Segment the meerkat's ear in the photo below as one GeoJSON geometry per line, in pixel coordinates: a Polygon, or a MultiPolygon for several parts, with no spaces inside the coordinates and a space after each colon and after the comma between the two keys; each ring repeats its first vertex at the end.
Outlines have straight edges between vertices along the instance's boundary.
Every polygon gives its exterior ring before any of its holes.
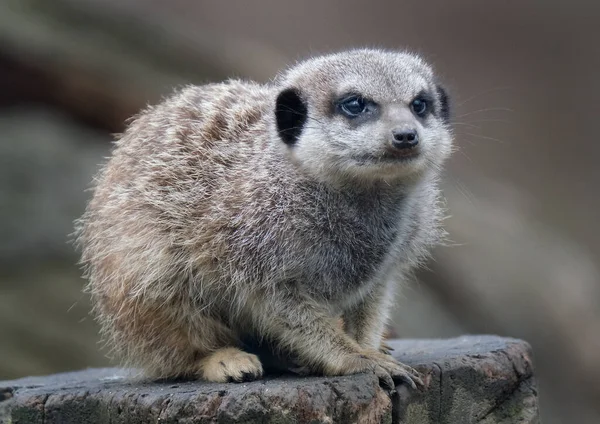
{"type": "Polygon", "coordinates": [[[437,85],[436,88],[439,99],[440,105],[440,116],[445,122],[449,122],[450,118],[450,108],[449,99],[445,89],[441,85],[437,85]]]}
{"type": "Polygon", "coordinates": [[[308,111],[306,102],[300,96],[299,90],[295,88],[289,88],[280,92],[276,100],[275,113],[277,128],[282,139],[286,144],[291,145],[295,143],[299,138],[307,119],[307,115],[308,111]]]}

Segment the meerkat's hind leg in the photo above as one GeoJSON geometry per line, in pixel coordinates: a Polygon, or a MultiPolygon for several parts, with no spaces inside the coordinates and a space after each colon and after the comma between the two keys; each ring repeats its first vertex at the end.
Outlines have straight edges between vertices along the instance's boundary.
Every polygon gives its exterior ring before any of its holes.
{"type": "Polygon", "coordinates": [[[200,360],[200,369],[202,378],[208,381],[215,382],[245,382],[260,379],[263,375],[263,368],[258,356],[244,351],[235,347],[225,347],[215,351],[200,360]]]}

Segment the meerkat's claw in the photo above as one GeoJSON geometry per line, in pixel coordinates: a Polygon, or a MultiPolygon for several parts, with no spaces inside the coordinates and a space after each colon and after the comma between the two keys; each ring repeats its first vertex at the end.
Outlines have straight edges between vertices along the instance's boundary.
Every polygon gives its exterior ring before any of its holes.
{"type": "Polygon", "coordinates": [[[421,377],[420,373],[411,367],[405,365],[400,363],[400,364],[404,368],[402,372],[393,376],[394,380],[403,382],[409,385],[413,390],[421,389],[425,386],[421,377]]]}
{"type": "Polygon", "coordinates": [[[263,370],[261,362],[256,355],[248,353],[236,348],[224,348],[213,353],[201,361],[202,376],[205,380],[213,382],[244,382],[253,381],[259,379],[263,376],[263,370]]]}
{"type": "Polygon", "coordinates": [[[375,373],[386,388],[389,388],[390,379],[395,388],[396,382],[405,383],[415,390],[424,386],[424,384],[418,371],[417,371],[411,367],[401,363],[389,355],[376,351],[372,351],[369,356],[378,362],[375,368],[375,373]],[[387,374],[388,378],[382,378],[380,371],[380,367],[387,374]]]}
{"type": "Polygon", "coordinates": [[[373,371],[378,378],[381,386],[389,391],[394,390],[396,385],[393,379],[389,373],[386,369],[380,366],[376,366],[373,371]]]}
{"type": "Polygon", "coordinates": [[[409,385],[413,390],[417,390],[418,386],[415,380],[421,380],[412,376],[407,373],[400,376],[395,376],[395,381],[400,381],[409,385]]]}
{"type": "Polygon", "coordinates": [[[391,355],[391,352],[395,349],[388,344],[384,342],[382,342],[380,346],[380,352],[387,355],[391,355]]]}

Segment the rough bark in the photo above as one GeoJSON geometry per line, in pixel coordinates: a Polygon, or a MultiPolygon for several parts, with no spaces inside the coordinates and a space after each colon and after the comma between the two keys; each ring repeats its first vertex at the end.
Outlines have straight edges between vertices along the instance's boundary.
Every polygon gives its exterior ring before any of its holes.
{"type": "Polygon", "coordinates": [[[417,393],[401,385],[391,396],[379,386],[377,378],[370,374],[339,377],[314,377],[272,376],[257,382],[238,384],[215,384],[193,381],[135,382],[127,378],[127,369],[91,369],[75,372],[0,382],[0,423],[77,423],[205,423],[437,423],[539,423],[536,386],[533,374],[531,349],[528,344],[520,340],[486,336],[469,336],[447,340],[395,340],[390,343],[397,358],[416,367],[425,374],[426,389],[417,393]]]}

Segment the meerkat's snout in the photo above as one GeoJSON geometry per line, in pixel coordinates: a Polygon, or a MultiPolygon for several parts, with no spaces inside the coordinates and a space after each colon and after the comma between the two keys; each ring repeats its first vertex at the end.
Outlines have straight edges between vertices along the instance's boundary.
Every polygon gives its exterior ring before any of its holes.
{"type": "Polygon", "coordinates": [[[392,130],[392,146],[397,149],[402,151],[406,151],[411,150],[416,147],[419,143],[419,136],[417,130],[413,128],[397,128],[392,130]]]}
{"type": "Polygon", "coordinates": [[[386,119],[389,130],[386,140],[388,153],[395,157],[398,157],[403,159],[416,156],[420,153],[422,141],[418,123],[413,114],[409,109],[397,104],[393,104],[387,107],[386,119]]]}

